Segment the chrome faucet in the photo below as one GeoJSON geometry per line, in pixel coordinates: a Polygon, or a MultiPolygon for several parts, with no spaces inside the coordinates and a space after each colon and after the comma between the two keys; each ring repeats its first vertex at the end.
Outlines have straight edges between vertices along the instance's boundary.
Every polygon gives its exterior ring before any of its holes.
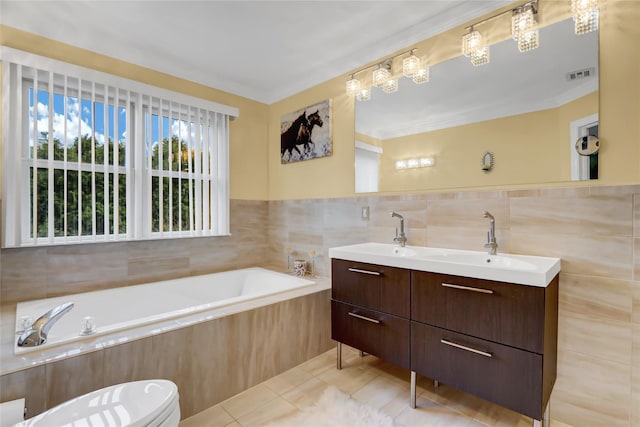
{"type": "Polygon", "coordinates": [[[491,255],[496,255],[498,246],[495,235],[495,218],[486,210],[483,215],[483,216],[490,219],[490,228],[487,234],[487,243],[483,246],[486,248],[490,248],[489,253],[491,255]]]}
{"type": "Polygon", "coordinates": [[[17,345],[21,347],[34,347],[45,343],[49,332],[53,325],[65,314],[71,310],[74,306],[74,302],[68,302],[55,307],[41,316],[28,328],[21,335],[18,340],[17,345]]]}
{"type": "Polygon", "coordinates": [[[402,248],[406,245],[407,239],[404,229],[404,217],[401,215],[395,212],[391,212],[391,217],[396,217],[400,219],[400,232],[398,235],[398,230],[396,227],[396,237],[394,238],[394,242],[398,243],[402,248]]]}

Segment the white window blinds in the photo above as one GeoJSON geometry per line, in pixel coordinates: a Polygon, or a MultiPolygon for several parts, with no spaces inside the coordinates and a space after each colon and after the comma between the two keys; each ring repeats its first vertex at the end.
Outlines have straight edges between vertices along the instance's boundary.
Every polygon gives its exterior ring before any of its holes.
{"type": "Polygon", "coordinates": [[[8,61],[3,48],[3,196],[3,246],[12,246],[167,237],[224,235],[229,233],[228,202],[228,156],[229,116],[238,116],[235,109],[101,73],[15,51],[9,52],[19,60],[8,61]]]}

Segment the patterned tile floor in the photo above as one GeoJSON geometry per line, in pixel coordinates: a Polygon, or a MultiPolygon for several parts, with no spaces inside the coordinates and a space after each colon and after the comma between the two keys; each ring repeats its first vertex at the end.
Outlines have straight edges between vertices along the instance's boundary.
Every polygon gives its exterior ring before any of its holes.
{"type": "MultiPolygon", "coordinates": [[[[410,372],[370,355],[360,357],[359,352],[343,345],[343,370],[336,370],[336,350],[331,350],[222,402],[181,422],[179,427],[216,427],[220,426],[245,427],[262,426],[269,423],[277,424],[278,419],[289,416],[313,404],[329,385],[334,385],[357,401],[379,409],[392,417],[397,427],[422,426],[475,427],[492,426],[517,427],[532,426],[532,419],[441,384],[436,390],[432,380],[418,376],[417,399],[417,409],[411,409],[409,405],[410,383],[410,372]]],[[[571,427],[553,419],[550,427],[571,427]]]]}

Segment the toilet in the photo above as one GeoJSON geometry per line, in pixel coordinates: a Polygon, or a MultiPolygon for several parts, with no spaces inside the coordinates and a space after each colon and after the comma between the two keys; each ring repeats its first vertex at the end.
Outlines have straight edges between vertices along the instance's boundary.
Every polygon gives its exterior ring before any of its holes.
{"type": "Polygon", "coordinates": [[[17,424],[13,427],[44,427],[72,425],[99,426],[130,426],[177,427],[180,419],[179,396],[177,386],[171,381],[159,379],[123,383],[111,386],[77,397],[48,410],[34,417],[17,424]]]}

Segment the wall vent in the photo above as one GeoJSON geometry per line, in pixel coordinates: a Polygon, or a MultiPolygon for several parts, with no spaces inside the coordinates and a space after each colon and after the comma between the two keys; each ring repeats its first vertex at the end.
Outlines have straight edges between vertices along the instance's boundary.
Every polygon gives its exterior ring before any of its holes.
{"type": "Polygon", "coordinates": [[[568,81],[572,81],[591,77],[595,76],[596,71],[594,67],[590,68],[573,71],[566,74],[567,78],[568,81]]]}

